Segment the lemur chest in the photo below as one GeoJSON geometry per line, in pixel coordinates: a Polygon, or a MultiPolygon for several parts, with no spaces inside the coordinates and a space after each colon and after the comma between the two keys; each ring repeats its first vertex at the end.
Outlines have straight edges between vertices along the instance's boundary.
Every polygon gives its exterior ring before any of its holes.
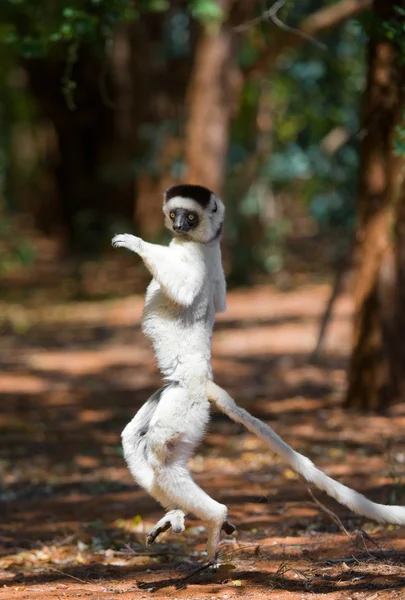
{"type": "Polygon", "coordinates": [[[159,367],[163,375],[168,379],[183,380],[186,375],[184,371],[188,365],[186,357],[198,355],[207,366],[208,372],[210,368],[211,344],[212,331],[215,319],[213,293],[206,289],[198,296],[190,307],[179,306],[165,296],[156,281],[152,280],[147,292],[142,322],[142,328],[145,335],[151,340],[159,367]]]}
{"type": "Polygon", "coordinates": [[[215,319],[214,296],[214,285],[208,278],[202,287],[201,291],[197,296],[192,305],[187,307],[178,305],[166,296],[157,281],[153,279],[148,288],[146,295],[142,321],[143,329],[146,335],[150,336],[156,329],[156,333],[161,334],[173,328],[179,331],[187,331],[188,335],[192,334],[193,330],[207,329],[212,330],[215,319]]]}

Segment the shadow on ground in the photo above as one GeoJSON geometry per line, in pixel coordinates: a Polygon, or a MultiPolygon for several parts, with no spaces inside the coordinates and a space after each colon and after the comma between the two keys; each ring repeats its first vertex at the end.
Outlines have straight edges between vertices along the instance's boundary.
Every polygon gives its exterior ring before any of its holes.
{"type": "MultiPolygon", "coordinates": [[[[213,573],[204,569],[189,578],[190,572],[204,560],[205,531],[201,523],[190,518],[184,535],[165,534],[151,553],[143,545],[146,530],[161,516],[162,509],[134,485],[121,456],[120,431],[160,382],[151,351],[138,326],[142,305],[138,298],[110,302],[66,306],[52,312],[19,309],[17,317],[11,313],[3,321],[0,354],[0,502],[0,585],[10,597],[23,588],[53,598],[60,588],[67,599],[79,594],[119,593],[131,599],[140,582],[158,598],[167,598],[167,588],[177,588],[176,597],[208,598],[243,594],[258,598],[278,589],[279,598],[301,598],[314,593],[325,593],[336,599],[352,594],[399,594],[404,585],[404,550],[399,529],[376,526],[352,515],[349,511],[316,492],[324,508],[314,503],[305,485],[255,438],[215,411],[208,436],[190,465],[198,483],[218,500],[227,504],[239,532],[222,543],[221,569],[213,573]],[[332,519],[329,509],[341,520],[332,519]]],[[[318,323],[328,291],[317,286],[283,295],[269,288],[230,294],[228,313],[217,324],[214,340],[213,364],[216,378],[244,407],[273,426],[279,434],[329,473],[381,503],[405,503],[402,480],[405,451],[405,419],[344,413],[340,407],[345,380],[345,369],[350,338],[350,307],[343,297],[330,325],[323,364],[311,366],[307,360],[315,342],[318,323]]]]}

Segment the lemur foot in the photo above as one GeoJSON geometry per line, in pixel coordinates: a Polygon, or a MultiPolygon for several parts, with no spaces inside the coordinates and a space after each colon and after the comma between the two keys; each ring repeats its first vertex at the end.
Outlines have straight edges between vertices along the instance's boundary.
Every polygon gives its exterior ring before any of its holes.
{"type": "Polygon", "coordinates": [[[236,527],[231,523],[227,521],[223,521],[225,522],[222,525],[222,530],[228,535],[230,535],[236,531],[236,527]]]}
{"type": "MultiPolygon", "coordinates": [[[[166,532],[171,526],[173,533],[180,533],[184,531],[184,513],[180,510],[174,510],[169,512],[160,520],[156,524],[147,535],[146,545],[149,547],[154,543],[160,534],[166,532]]],[[[225,521],[222,526],[222,530],[228,535],[230,535],[236,531],[236,527],[232,523],[225,521]]]]}
{"type": "Polygon", "coordinates": [[[146,544],[148,547],[154,543],[154,542],[160,534],[166,531],[171,527],[174,533],[180,533],[184,531],[184,515],[183,511],[179,510],[172,510],[167,513],[163,518],[159,520],[149,533],[147,536],[146,544]]]}

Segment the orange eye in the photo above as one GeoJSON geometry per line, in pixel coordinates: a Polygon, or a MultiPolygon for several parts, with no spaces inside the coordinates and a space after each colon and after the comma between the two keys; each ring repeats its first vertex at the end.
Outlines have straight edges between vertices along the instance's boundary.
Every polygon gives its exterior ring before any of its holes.
{"type": "Polygon", "coordinates": [[[174,220],[175,216],[175,213],[173,212],[172,211],[169,215],[171,220],[174,220]]]}
{"type": "Polygon", "coordinates": [[[193,221],[195,217],[194,216],[193,214],[189,214],[188,216],[188,220],[191,221],[193,221]]]}

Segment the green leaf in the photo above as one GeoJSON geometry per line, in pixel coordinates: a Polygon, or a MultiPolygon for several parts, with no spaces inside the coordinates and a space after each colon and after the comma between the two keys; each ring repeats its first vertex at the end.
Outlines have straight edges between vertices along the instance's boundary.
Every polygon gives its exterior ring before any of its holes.
{"type": "Polygon", "coordinates": [[[134,21],[138,19],[139,17],[139,12],[133,7],[129,7],[124,10],[122,18],[123,21],[134,21]]]}
{"type": "Polygon", "coordinates": [[[63,38],[66,39],[71,39],[73,34],[72,25],[69,23],[65,23],[61,26],[60,31],[60,32],[63,38]]]}
{"type": "Polygon", "coordinates": [[[61,32],[56,32],[49,35],[49,40],[52,42],[56,42],[61,40],[62,38],[61,32]]]}
{"type": "Polygon", "coordinates": [[[169,9],[170,7],[168,0],[150,0],[149,4],[148,2],[148,7],[150,11],[155,12],[162,12],[169,9]]]}
{"type": "Polygon", "coordinates": [[[69,19],[73,19],[76,15],[76,10],[70,7],[65,7],[67,8],[64,8],[62,13],[65,18],[69,19]]]}
{"type": "Polygon", "coordinates": [[[203,21],[221,21],[224,16],[223,11],[217,1],[211,0],[193,0],[190,7],[191,14],[197,19],[203,21]]]}

